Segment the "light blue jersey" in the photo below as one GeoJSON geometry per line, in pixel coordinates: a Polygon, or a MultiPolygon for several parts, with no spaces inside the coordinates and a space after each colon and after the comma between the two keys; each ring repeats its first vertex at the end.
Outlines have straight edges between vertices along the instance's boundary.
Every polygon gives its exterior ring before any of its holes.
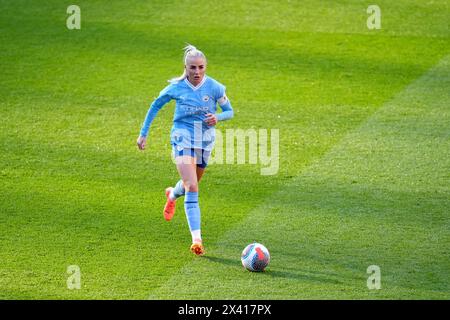
{"type": "Polygon", "coordinates": [[[195,87],[186,79],[177,82],[173,82],[161,91],[158,97],[153,102],[150,107],[140,132],[140,136],[147,136],[151,123],[160,109],[172,99],[176,100],[176,104],[171,133],[171,144],[179,150],[187,148],[196,148],[211,151],[214,145],[215,137],[215,130],[214,126],[208,126],[205,121],[207,113],[216,114],[218,103],[223,111],[217,117],[219,121],[227,120],[233,117],[233,110],[229,101],[225,93],[225,86],[213,79],[205,75],[201,83],[195,87]]]}

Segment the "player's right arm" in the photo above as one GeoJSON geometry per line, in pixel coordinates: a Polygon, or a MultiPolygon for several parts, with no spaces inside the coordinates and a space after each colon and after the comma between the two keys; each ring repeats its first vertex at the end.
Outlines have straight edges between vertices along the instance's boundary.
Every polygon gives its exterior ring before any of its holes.
{"type": "Polygon", "coordinates": [[[141,128],[139,136],[137,140],[137,145],[140,150],[144,150],[147,140],[148,133],[150,128],[151,124],[156,116],[160,109],[172,99],[170,92],[172,85],[170,85],[161,91],[159,95],[151,104],[141,128]]]}

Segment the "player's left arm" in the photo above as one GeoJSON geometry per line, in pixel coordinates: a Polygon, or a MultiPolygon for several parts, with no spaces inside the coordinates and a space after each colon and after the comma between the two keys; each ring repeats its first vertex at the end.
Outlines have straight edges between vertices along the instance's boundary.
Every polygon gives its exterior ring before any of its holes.
{"type": "Polygon", "coordinates": [[[230,102],[228,98],[225,93],[225,88],[221,86],[220,90],[221,89],[219,93],[219,98],[215,101],[217,101],[222,111],[219,115],[214,114],[210,113],[206,114],[206,122],[209,126],[213,126],[217,124],[218,121],[224,121],[230,119],[234,116],[234,112],[230,102]]]}
{"type": "Polygon", "coordinates": [[[218,121],[222,121],[230,119],[234,116],[234,112],[230,102],[225,93],[224,93],[222,97],[219,100],[218,98],[218,102],[222,110],[223,111],[219,114],[217,116],[218,121]]]}

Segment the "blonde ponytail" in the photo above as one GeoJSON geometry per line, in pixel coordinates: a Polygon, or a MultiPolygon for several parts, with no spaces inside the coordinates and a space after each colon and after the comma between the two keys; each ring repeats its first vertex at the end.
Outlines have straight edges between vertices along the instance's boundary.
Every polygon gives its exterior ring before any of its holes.
{"type": "MultiPolygon", "coordinates": [[[[194,57],[198,57],[203,58],[206,62],[206,58],[204,54],[194,46],[189,44],[187,44],[187,46],[183,48],[184,52],[183,62],[186,67],[188,58],[194,57]]],[[[187,77],[186,69],[184,68],[183,74],[180,76],[171,79],[167,81],[171,83],[176,83],[183,80],[187,77]]]]}

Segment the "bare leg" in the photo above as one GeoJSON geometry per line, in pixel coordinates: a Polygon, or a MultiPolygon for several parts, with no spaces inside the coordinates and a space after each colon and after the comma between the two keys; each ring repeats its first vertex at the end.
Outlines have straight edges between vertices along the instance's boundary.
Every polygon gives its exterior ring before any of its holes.
{"type": "MultiPolygon", "coordinates": [[[[181,156],[176,158],[176,163],[177,169],[180,175],[184,185],[186,192],[198,192],[198,182],[197,169],[195,158],[190,156],[181,156]]],[[[201,175],[204,173],[202,171],[201,175]]]]}
{"type": "Polygon", "coordinates": [[[202,168],[198,167],[196,168],[197,178],[198,183],[201,179],[204,173],[206,168],[202,168]]]}

